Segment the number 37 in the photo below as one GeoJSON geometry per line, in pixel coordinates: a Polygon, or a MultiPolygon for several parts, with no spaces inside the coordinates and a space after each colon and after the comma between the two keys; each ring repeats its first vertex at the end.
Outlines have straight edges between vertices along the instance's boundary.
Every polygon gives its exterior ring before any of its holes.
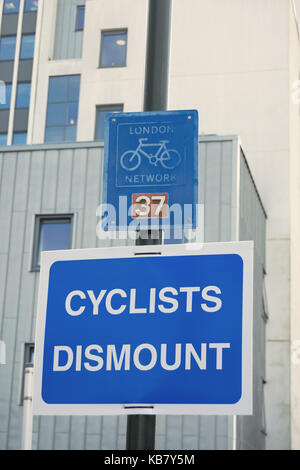
{"type": "Polygon", "coordinates": [[[132,213],[132,217],[142,217],[146,218],[157,217],[167,217],[168,213],[168,193],[164,194],[134,194],[132,202],[133,202],[132,206],[133,210],[132,213]]]}

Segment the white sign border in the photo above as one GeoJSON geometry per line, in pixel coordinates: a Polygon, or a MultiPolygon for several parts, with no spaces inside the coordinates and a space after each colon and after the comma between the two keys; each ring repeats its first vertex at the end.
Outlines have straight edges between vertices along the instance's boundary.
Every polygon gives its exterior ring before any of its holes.
{"type": "Polygon", "coordinates": [[[134,415],[138,414],[151,415],[251,415],[253,411],[253,245],[253,241],[240,241],[238,242],[230,242],[169,245],[137,246],[51,251],[42,253],[36,324],[35,341],[34,385],[33,396],[33,415],[41,415],[89,416],[96,415],[134,415]],[[48,404],[43,400],[41,392],[42,387],[43,354],[50,268],[55,261],[119,258],[126,258],[144,255],[148,256],[185,256],[220,254],[236,254],[242,257],[243,263],[243,311],[242,334],[242,392],[240,400],[234,404],[113,404],[48,404]]]}

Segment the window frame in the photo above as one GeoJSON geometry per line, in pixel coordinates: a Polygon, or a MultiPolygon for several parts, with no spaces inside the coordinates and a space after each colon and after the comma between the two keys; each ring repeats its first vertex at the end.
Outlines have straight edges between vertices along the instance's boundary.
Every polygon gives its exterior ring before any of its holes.
{"type": "Polygon", "coordinates": [[[116,29],[107,29],[101,30],[100,45],[99,66],[100,69],[121,68],[127,67],[128,42],[128,28],[120,28],[116,29]],[[103,65],[101,64],[103,51],[103,40],[104,36],[114,35],[113,34],[117,35],[118,34],[126,34],[126,46],[125,59],[124,64],[120,65],[103,65]]]}
{"type": "Polygon", "coordinates": [[[85,23],[85,5],[77,5],[76,10],[75,28],[75,32],[80,32],[84,31],[85,23]],[[80,16],[79,15],[82,10],[83,12],[83,23],[82,27],[78,27],[79,21],[80,16]]]}
{"type": "Polygon", "coordinates": [[[107,109],[107,112],[110,113],[115,113],[112,110],[112,108],[116,108],[118,107],[123,109],[116,111],[115,112],[117,113],[124,112],[124,104],[118,103],[114,104],[112,104],[96,105],[95,127],[94,136],[94,140],[98,142],[101,142],[105,139],[101,139],[97,138],[98,117],[98,111],[107,109]]]}
{"type": "Polygon", "coordinates": [[[48,85],[48,93],[46,113],[45,126],[44,139],[44,143],[71,143],[77,141],[78,119],[79,106],[81,86],[81,74],[70,74],[68,75],[53,75],[49,76],[48,85]],[[48,117],[49,109],[51,105],[65,105],[69,110],[72,104],[77,104],[77,110],[76,123],[73,125],[68,125],[68,123],[60,124],[53,124],[49,125],[48,117]],[[67,80],[66,85],[66,99],[56,99],[50,98],[51,86],[51,80],[56,78],[64,78],[67,80]],[[76,100],[70,97],[70,91],[72,88],[70,85],[70,77],[78,77],[79,81],[78,96],[76,100]],[[47,131],[50,129],[54,129],[58,128],[62,130],[63,140],[54,141],[47,139],[47,131]],[[75,139],[71,140],[66,139],[67,132],[70,127],[75,127],[75,139]]]}
{"type": "Polygon", "coordinates": [[[31,272],[40,272],[40,264],[38,264],[39,253],[40,239],[40,232],[43,221],[52,221],[54,223],[60,220],[62,224],[64,220],[68,219],[70,224],[70,234],[69,249],[73,248],[72,247],[73,238],[74,218],[74,213],[70,213],[56,214],[36,214],[35,217],[34,223],[33,242],[32,251],[31,272]]]}
{"type": "Polygon", "coordinates": [[[33,360],[30,360],[32,356],[34,356],[35,348],[35,344],[32,342],[28,343],[25,343],[24,346],[24,368],[29,366],[33,366],[34,362],[34,357],[33,359],[33,360]]]}

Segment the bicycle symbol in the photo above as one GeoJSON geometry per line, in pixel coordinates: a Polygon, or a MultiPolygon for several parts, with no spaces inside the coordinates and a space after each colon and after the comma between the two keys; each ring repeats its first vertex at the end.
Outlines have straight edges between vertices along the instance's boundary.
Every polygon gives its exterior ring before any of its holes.
{"type": "Polygon", "coordinates": [[[123,169],[127,171],[133,171],[137,169],[141,164],[142,160],[142,156],[147,157],[149,163],[155,166],[159,164],[164,168],[170,170],[174,169],[179,166],[182,160],[180,155],[178,151],[173,149],[167,149],[168,140],[162,140],[157,143],[144,143],[149,140],[146,138],[140,138],[138,146],[135,150],[129,150],[123,153],[120,159],[120,163],[123,169]],[[158,148],[155,154],[145,150],[146,147],[151,147],[153,148],[158,147],[158,148]]]}

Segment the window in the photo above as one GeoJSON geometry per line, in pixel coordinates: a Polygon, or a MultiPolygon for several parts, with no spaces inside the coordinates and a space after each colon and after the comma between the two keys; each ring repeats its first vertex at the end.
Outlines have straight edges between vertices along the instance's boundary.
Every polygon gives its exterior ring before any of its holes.
{"type": "Polygon", "coordinates": [[[126,65],[127,39],[127,31],[102,31],[101,46],[100,63],[100,67],[121,67],[126,65]]]}
{"type": "Polygon", "coordinates": [[[70,249],[71,245],[72,227],[72,215],[37,215],[36,219],[34,240],[32,270],[38,271],[40,267],[40,255],[42,251],[50,251],[55,250],[70,249]]]}
{"type": "Polygon", "coordinates": [[[37,11],[38,7],[38,0],[26,0],[25,3],[25,12],[28,12],[37,11]]]}
{"type": "Polygon", "coordinates": [[[48,100],[47,114],[45,138],[45,142],[49,143],[50,142],[72,142],[76,141],[78,113],[78,106],[80,87],[80,75],[75,75],[73,76],[66,76],[50,77],[49,85],[48,100]]]}
{"type": "Polygon", "coordinates": [[[5,14],[18,13],[19,11],[20,4],[20,0],[4,0],[4,6],[3,13],[5,14]]]}
{"type": "Polygon", "coordinates": [[[0,107],[0,109],[8,109],[10,108],[11,96],[12,85],[10,84],[4,83],[1,87],[0,107]]]}
{"type": "Polygon", "coordinates": [[[0,133],[0,146],[6,146],[7,144],[7,133],[0,133]]]}
{"type": "Polygon", "coordinates": [[[22,36],[21,44],[20,59],[32,59],[34,55],[34,51],[35,35],[33,34],[26,34],[22,36]]]}
{"type": "Polygon", "coordinates": [[[104,140],[105,119],[108,114],[113,113],[119,112],[123,112],[123,105],[114,105],[110,106],[98,106],[96,109],[96,123],[95,140],[104,140]]]}
{"type": "Polygon", "coordinates": [[[16,36],[2,36],[0,39],[0,60],[3,61],[10,60],[14,60],[15,55],[16,43],[16,36]]]}
{"type": "Polygon", "coordinates": [[[84,29],[85,13],[85,6],[77,6],[76,21],[76,25],[75,30],[77,31],[81,31],[84,29]]]}
{"type": "Polygon", "coordinates": [[[21,406],[23,405],[24,397],[25,373],[25,369],[28,367],[32,367],[34,364],[34,351],[35,347],[34,343],[25,343],[24,345],[22,366],[22,373],[20,386],[19,391],[19,403],[17,403],[21,406]]]}
{"type": "Polygon", "coordinates": [[[25,343],[24,360],[24,366],[33,365],[34,361],[34,343],[25,343]]]}
{"type": "Polygon", "coordinates": [[[16,108],[28,108],[30,103],[30,97],[31,83],[29,82],[26,82],[22,83],[18,83],[17,90],[16,104],[16,108]]]}
{"type": "Polygon", "coordinates": [[[27,139],[27,132],[14,132],[13,137],[12,145],[26,145],[27,139]]]}

